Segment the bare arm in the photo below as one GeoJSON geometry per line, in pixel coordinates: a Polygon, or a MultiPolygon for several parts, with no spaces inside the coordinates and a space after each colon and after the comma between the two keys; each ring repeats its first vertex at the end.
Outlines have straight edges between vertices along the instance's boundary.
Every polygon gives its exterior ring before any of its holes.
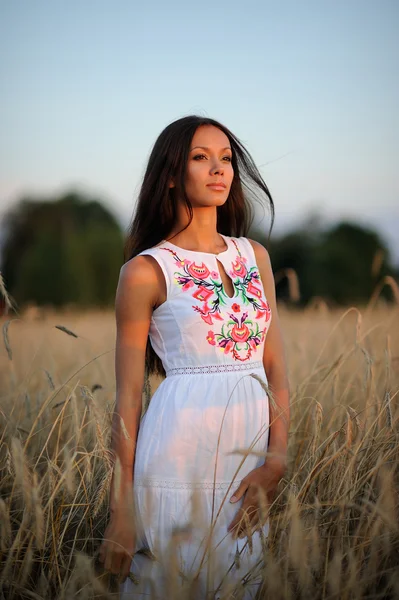
{"type": "Polygon", "coordinates": [[[161,270],[152,257],[143,255],[129,260],[121,269],[116,295],[116,302],[115,306],[117,331],[115,363],[116,381],[116,404],[113,416],[112,429],[112,448],[122,468],[118,473],[114,467],[113,472],[110,499],[111,518],[104,533],[104,538],[99,550],[99,560],[104,564],[104,568],[114,574],[120,574],[123,582],[128,575],[135,547],[136,533],[135,510],[133,492],[133,474],[137,438],[142,408],[142,392],[144,380],[145,353],[152,312],[165,285],[161,270]]]}
{"type": "Polygon", "coordinates": [[[280,323],[278,315],[276,300],[275,284],[269,254],[261,244],[253,240],[249,240],[253,246],[261,278],[272,313],[272,320],[265,341],[263,361],[270,389],[277,405],[275,410],[270,406],[271,413],[268,452],[280,455],[282,462],[286,461],[290,412],[289,403],[289,387],[283,341],[280,323]]]}
{"type": "Polygon", "coordinates": [[[142,393],[144,381],[145,361],[145,353],[152,312],[160,291],[159,282],[159,275],[152,259],[147,256],[137,256],[126,263],[121,269],[116,295],[115,309],[117,330],[115,360],[116,390],[116,403],[112,424],[112,450],[119,459],[121,467],[120,478],[116,478],[114,469],[110,498],[110,509],[112,514],[123,513],[131,507],[131,498],[136,445],[142,408],[142,393]],[[120,479],[119,493],[115,488],[115,479],[120,479]]]}

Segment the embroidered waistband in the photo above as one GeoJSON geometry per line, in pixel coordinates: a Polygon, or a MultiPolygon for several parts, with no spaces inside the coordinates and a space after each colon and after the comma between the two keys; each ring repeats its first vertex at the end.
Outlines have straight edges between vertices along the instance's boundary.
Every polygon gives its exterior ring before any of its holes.
{"type": "Polygon", "coordinates": [[[166,371],[166,376],[168,377],[174,375],[201,374],[209,374],[230,372],[243,371],[247,371],[247,370],[263,368],[263,361],[253,361],[248,363],[228,364],[218,364],[208,365],[192,366],[173,368],[166,371]]]}
{"type": "Polygon", "coordinates": [[[170,480],[156,480],[148,478],[136,477],[138,478],[134,478],[133,486],[162,488],[181,489],[189,490],[194,489],[218,489],[225,490],[230,487],[236,489],[240,484],[242,480],[238,480],[227,482],[200,481],[196,482],[186,482],[170,480]]]}

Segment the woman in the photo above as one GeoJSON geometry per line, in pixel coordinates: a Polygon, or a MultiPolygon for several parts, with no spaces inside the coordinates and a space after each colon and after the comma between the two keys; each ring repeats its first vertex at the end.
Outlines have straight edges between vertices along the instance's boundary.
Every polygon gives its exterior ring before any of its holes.
{"type": "Polygon", "coordinates": [[[117,392],[112,439],[117,459],[111,496],[111,517],[99,553],[106,570],[121,575],[121,598],[173,598],[179,591],[171,576],[176,572],[189,598],[218,598],[239,581],[245,586],[244,599],[254,598],[261,579],[249,574],[262,556],[262,541],[268,534],[267,508],[286,469],[289,410],[289,395],[281,331],[277,313],[274,282],[268,251],[260,244],[245,237],[250,223],[250,194],[265,195],[274,218],[273,202],[267,187],[247,151],[226,127],[212,119],[189,115],[172,123],[159,135],[150,156],[126,246],[126,261],[121,270],[116,297],[117,342],[116,347],[116,374],[117,392]],[[140,423],[146,362],[150,373],[166,374],[140,423]],[[135,552],[145,547],[148,555],[135,552]]]}

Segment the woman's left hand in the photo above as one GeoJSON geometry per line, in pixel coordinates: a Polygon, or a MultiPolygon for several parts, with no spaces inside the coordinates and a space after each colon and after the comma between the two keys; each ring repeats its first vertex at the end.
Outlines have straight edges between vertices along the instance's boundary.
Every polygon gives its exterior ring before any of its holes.
{"type": "Polygon", "coordinates": [[[231,498],[229,502],[238,502],[244,495],[244,501],[233,520],[228,527],[228,531],[233,531],[233,540],[238,537],[243,538],[248,532],[247,523],[251,528],[251,534],[266,522],[266,517],[264,514],[262,519],[261,499],[258,496],[263,496],[266,502],[270,505],[273,501],[276,495],[278,484],[286,470],[286,462],[280,458],[268,457],[264,465],[253,470],[244,477],[239,486],[231,498]],[[248,517],[243,517],[245,513],[248,517]]]}

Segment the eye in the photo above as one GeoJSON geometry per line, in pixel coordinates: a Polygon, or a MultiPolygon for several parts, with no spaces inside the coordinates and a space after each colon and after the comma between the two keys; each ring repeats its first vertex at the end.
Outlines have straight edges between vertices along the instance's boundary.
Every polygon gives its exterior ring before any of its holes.
{"type": "MultiPolygon", "coordinates": [[[[194,160],[197,160],[203,157],[207,158],[206,157],[206,155],[202,154],[198,154],[193,157],[194,160]]],[[[232,160],[233,159],[229,156],[225,156],[224,159],[227,159],[228,162],[231,162],[232,160]]]]}

